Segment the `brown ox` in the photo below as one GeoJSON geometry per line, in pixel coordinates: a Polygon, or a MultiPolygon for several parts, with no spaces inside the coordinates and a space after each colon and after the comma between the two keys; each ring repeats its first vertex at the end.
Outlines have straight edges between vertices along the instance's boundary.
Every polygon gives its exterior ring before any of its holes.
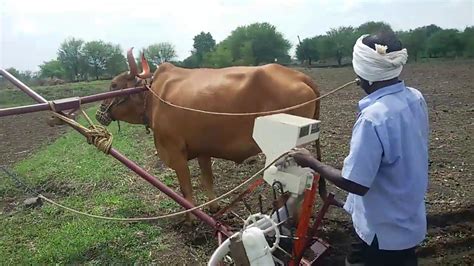
{"type": "MultiPolygon", "coordinates": [[[[187,161],[197,157],[201,172],[201,182],[209,199],[214,199],[213,182],[213,175],[211,167],[211,158],[222,158],[239,163],[261,151],[252,137],[253,127],[256,116],[228,116],[204,114],[173,107],[163,102],[148,91],[143,93],[104,101],[96,116],[100,123],[107,125],[113,120],[120,120],[135,124],[145,124],[151,128],[154,136],[154,142],[159,156],[167,166],[175,170],[183,194],[186,199],[193,203],[192,189],[187,161]]],[[[217,112],[238,113],[270,111],[288,107],[308,101],[320,95],[318,88],[307,75],[277,64],[271,64],[255,67],[233,67],[218,69],[188,69],[177,67],[169,63],[162,63],[154,73],[151,89],[163,99],[177,105],[197,109],[217,112]]],[[[143,80],[151,77],[148,65],[142,54],[142,73],[138,74],[131,48],[127,55],[130,71],[119,75],[112,80],[110,90],[117,90],[142,84],[143,80]]],[[[320,110],[319,100],[315,103],[287,112],[294,115],[318,119],[320,110]]],[[[326,195],[324,183],[320,181],[320,195],[326,195]]],[[[210,206],[212,212],[219,207],[215,204],[210,206]]],[[[315,144],[320,158],[319,141],[315,144]]]]}

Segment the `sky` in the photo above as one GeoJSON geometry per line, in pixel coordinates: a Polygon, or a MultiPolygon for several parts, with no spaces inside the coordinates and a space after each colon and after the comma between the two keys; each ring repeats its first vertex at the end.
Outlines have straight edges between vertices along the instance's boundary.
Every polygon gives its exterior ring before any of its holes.
{"type": "Polygon", "coordinates": [[[474,0],[378,0],[374,1],[350,0],[202,0],[169,0],[165,1],[153,0],[128,1],[116,0],[82,0],[78,1],[60,0],[0,0],[0,68],[14,67],[20,70],[39,70],[38,65],[55,58],[61,42],[70,37],[80,38],[85,41],[98,40],[119,44],[124,51],[132,46],[136,52],[152,43],[169,42],[175,46],[179,60],[186,58],[192,49],[193,37],[202,31],[211,33],[215,40],[219,42],[226,38],[236,27],[257,22],[267,22],[272,24],[293,44],[292,53],[298,41],[297,36],[304,38],[322,34],[331,29],[341,26],[357,26],[368,21],[384,21],[390,24],[394,30],[405,30],[431,24],[435,24],[443,28],[454,28],[462,30],[467,26],[474,26],[474,0]]]}

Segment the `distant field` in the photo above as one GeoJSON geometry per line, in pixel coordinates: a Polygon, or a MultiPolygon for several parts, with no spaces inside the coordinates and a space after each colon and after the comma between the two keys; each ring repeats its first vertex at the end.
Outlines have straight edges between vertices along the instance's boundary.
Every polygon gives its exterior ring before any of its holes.
{"type": "MultiPolygon", "coordinates": [[[[83,96],[105,91],[109,89],[110,81],[108,80],[100,80],[98,81],[84,82],[61,84],[63,85],[43,86],[31,87],[33,89],[48,100],[58,99],[62,98],[78,96],[83,96]]],[[[10,107],[28,104],[35,104],[33,100],[20,90],[16,88],[11,88],[13,85],[8,88],[0,88],[0,107],[10,107]]]]}

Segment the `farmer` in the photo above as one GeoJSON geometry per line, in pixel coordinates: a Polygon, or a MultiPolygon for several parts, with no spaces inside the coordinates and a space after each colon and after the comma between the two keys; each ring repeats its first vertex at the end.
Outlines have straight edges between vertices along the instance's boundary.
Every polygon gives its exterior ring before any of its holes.
{"type": "Polygon", "coordinates": [[[407,51],[393,33],[384,32],[374,35],[363,35],[357,41],[353,49],[353,69],[361,81],[360,85],[367,95],[358,102],[359,113],[352,131],[349,155],[345,158],[342,170],[338,170],[315,159],[306,149],[295,149],[289,154],[300,166],[311,168],[338,187],[349,192],[347,199],[343,207],[352,217],[353,225],[358,236],[362,240],[346,259],[347,264],[365,263],[365,265],[417,265],[417,259],[414,248],[425,238],[427,226],[424,198],[427,189],[428,177],[428,132],[429,128],[427,108],[424,98],[418,90],[408,87],[398,77],[407,59],[407,51]]]}

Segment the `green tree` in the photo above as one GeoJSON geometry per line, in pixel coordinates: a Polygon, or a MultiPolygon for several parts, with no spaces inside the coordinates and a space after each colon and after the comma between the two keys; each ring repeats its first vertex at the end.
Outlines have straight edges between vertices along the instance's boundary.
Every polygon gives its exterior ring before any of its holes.
{"type": "Polygon", "coordinates": [[[452,29],[447,29],[438,31],[432,35],[428,40],[428,44],[427,51],[430,57],[435,57],[458,56],[462,54],[464,49],[462,40],[461,39],[461,35],[458,30],[452,29]]]}
{"type": "Polygon", "coordinates": [[[255,58],[255,64],[259,65],[263,63],[267,63],[274,62],[275,58],[276,59],[280,60],[288,56],[288,51],[291,47],[290,42],[284,38],[282,34],[276,30],[276,27],[268,23],[255,23],[250,25],[246,27],[247,40],[241,40],[241,46],[246,41],[251,41],[251,49],[255,58]]]}
{"type": "Polygon", "coordinates": [[[328,56],[333,57],[337,60],[339,67],[342,63],[342,58],[347,56],[351,56],[352,50],[355,43],[357,37],[355,33],[355,29],[351,27],[340,27],[335,29],[332,29],[326,33],[328,40],[326,40],[332,44],[332,47],[328,47],[328,56]]]}
{"type": "Polygon", "coordinates": [[[104,42],[99,40],[100,41],[93,41],[85,43],[83,47],[83,53],[86,60],[88,64],[88,68],[91,75],[98,79],[106,74],[110,77],[116,75],[122,71],[126,70],[126,61],[119,46],[104,42]]]}
{"type": "Polygon", "coordinates": [[[303,61],[307,60],[308,64],[311,65],[313,61],[315,61],[319,60],[320,56],[320,54],[318,48],[316,36],[312,38],[307,38],[303,39],[303,41],[296,46],[296,56],[298,60],[303,61]]]}
{"type": "Polygon", "coordinates": [[[222,44],[217,45],[215,50],[213,52],[205,54],[204,58],[203,59],[203,65],[207,67],[211,67],[215,68],[226,67],[233,65],[233,58],[229,48],[225,42],[220,43],[222,44]]]}
{"type": "Polygon", "coordinates": [[[84,57],[82,49],[84,41],[80,39],[70,38],[64,41],[60,46],[58,53],[58,59],[61,63],[64,69],[69,80],[73,81],[77,81],[78,79],[83,78],[87,75],[86,71],[87,67],[86,61],[84,57]]]}
{"type": "Polygon", "coordinates": [[[438,32],[442,30],[442,28],[434,24],[432,24],[425,26],[421,27],[421,28],[424,32],[427,38],[431,37],[433,34],[438,32]]]}
{"type": "Polygon", "coordinates": [[[390,25],[384,22],[378,22],[370,21],[360,25],[356,30],[356,32],[358,37],[364,34],[375,34],[381,31],[393,31],[390,25]]]}
{"type": "Polygon", "coordinates": [[[18,79],[22,80],[21,79],[21,75],[20,71],[13,67],[12,67],[5,69],[5,70],[18,79]]]}
{"type": "Polygon", "coordinates": [[[216,43],[212,36],[209,32],[207,33],[201,32],[200,34],[196,35],[193,39],[194,43],[193,45],[194,49],[193,54],[194,55],[196,60],[197,60],[197,65],[201,65],[203,58],[205,54],[210,52],[215,48],[216,44],[216,43]]]}
{"type": "Polygon", "coordinates": [[[54,78],[54,77],[58,78],[62,78],[65,76],[65,72],[60,61],[58,60],[53,60],[55,59],[48,61],[44,62],[39,66],[40,70],[40,77],[47,78],[54,78]]]}
{"type": "Polygon", "coordinates": [[[127,63],[126,59],[122,53],[122,50],[119,45],[111,45],[110,50],[111,53],[107,61],[106,66],[106,74],[111,77],[118,75],[118,74],[127,70],[127,63]]]}
{"type": "Polygon", "coordinates": [[[201,63],[196,54],[195,51],[191,51],[191,55],[185,59],[183,61],[183,66],[189,68],[194,68],[199,67],[201,63]]]}
{"type": "Polygon", "coordinates": [[[474,56],[474,26],[470,26],[472,27],[466,27],[461,36],[461,40],[463,44],[464,48],[464,53],[463,51],[464,56],[471,58],[473,58],[474,56]]]}
{"type": "MultiPolygon", "coordinates": [[[[9,67],[11,68],[4,69],[8,72],[22,82],[28,85],[29,85],[36,79],[36,75],[31,71],[28,70],[24,71],[20,71],[13,67],[9,67]]],[[[5,82],[3,78],[3,77],[0,76],[2,78],[0,81],[1,82],[5,82]]]]}
{"type": "Polygon", "coordinates": [[[222,67],[232,65],[257,65],[274,62],[275,58],[279,62],[289,61],[288,51],[291,47],[290,42],[284,38],[282,34],[278,32],[274,26],[268,23],[255,23],[245,26],[241,26],[232,31],[227,38],[217,45],[216,49],[207,56],[204,61],[205,65],[216,67],[222,67]]]}
{"type": "Polygon", "coordinates": [[[149,61],[153,64],[157,66],[162,63],[170,61],[177,57],[177,55],[174,47],[171,43],[165,42],[160,43],[152,44],[145,49],[145,54],[149,61]]]}
{"type": "Polygon", "coordinates": [[[427,39],[426,34],[423,29],[419,28],[413,30],[407,31],[398,32],[397,34],[402,42],[402,46],[406,48],[407,48],[409,55],[409,60],[413,58],[415,62],[416,61],[421,53],[426,49],[426,43],[427,39]]]}

